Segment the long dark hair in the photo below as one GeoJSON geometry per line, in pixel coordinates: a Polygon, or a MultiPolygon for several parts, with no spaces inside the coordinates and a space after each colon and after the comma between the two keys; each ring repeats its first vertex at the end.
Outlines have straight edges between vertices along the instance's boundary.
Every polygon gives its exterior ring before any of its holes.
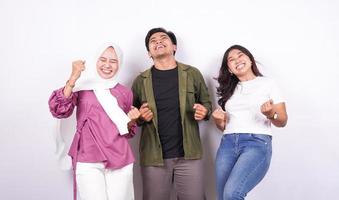
{"type": "Polygon", "coordinates": [[[229,68],[227,60],[229,55],[230,51],[236,49],[248,56],[252,63],[252,64],[251,68],[255,76],[262,76],[262,75],[258,69],[254,58],[250,51],[244,47],[239,45],[234,45],[230,47],[229,47],[224,54],[221,66],[219,71],[219,75],[217,79],[218,83],[219,83],[219,87],[217,87],[217,94],[220,99],[218,100],[218,104],[220,105],[223,110],[225,110],[225,106],[226,102],[230,99],[233,94],[236,87],[239,81],[239,79],[233,74],[229,72],[229,68]]]}

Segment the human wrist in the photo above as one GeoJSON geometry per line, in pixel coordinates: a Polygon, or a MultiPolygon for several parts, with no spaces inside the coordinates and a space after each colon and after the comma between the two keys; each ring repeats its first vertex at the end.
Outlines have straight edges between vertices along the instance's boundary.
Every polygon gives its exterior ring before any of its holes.
{"type": "Polygon", "coordinates": [[[277,112],[273,112],[273,115],[272,113],[266,117],[268,118],[266,119],[272,120],[276,120],[278,117],[278,113],[277,112]]]}
{"type": "Polygon", "coordinates": [[[69,88],[74,88],[75,86],[75,80],[71,79],[70,79],[66,81],[66,86],[71,87],[69,88]]]}
{"type": "Polygon", "coordinates": [[[130,127],[136,125],[136,123],[137,125],[136,120],[132,120],[128,122],[128,126],[130,127]]]}

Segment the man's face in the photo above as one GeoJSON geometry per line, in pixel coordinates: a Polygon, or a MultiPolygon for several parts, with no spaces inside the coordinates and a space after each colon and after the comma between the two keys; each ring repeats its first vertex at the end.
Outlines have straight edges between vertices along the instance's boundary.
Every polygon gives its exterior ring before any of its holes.
{"type": "Polygon", "coordinates": [[[149,56],[153,58],[154,59],[160,58],[168,56],[172,56],[174,55],[174,51],[176,51],[176,45],[174,45],[169,37],[166,33],[160,32],[156,32],[158,33],[154,33],[150,38],[149,43],[149,53],[148,51],[149,56]]]}

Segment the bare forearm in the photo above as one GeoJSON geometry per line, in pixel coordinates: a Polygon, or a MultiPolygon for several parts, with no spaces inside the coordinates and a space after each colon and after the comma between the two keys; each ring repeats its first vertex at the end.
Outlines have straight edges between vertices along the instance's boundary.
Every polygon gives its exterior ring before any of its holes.
{"type": "Polygon", "coordinates": [[[82,60],[72,61],[72,72],[68,81],[67,81],[63,91],[65,97],[67,98],[71,96],[73,88],[74,88],[76,82],[80,76],[82,71],[86,70],[85,69],[85,61],[82,60]]]}
{"type": "Polygon", "coordinates": [[[63,91],[64,95],[66,98],[70,97],[72,93],[72,89],[74,88],[75,84],[75,80],[71,79],[69,79],[66,83],[66,84],[63,91]]]}
{"type": "Polygon", "coordinates": [[[278,113],[278,118],[276,119],[270,119],[271,123],[275,126],[278,127],[285,127],[287,123],[287,120],[288,118],[286,114],[281,114],[279,115],[278,113]]]}
{"type": "Polygon", "coordinates": [[[275,105],[273,109],[275,114],[277,114],[277,118],[275,119],[271,117],[270,120],[273,125],[277,127],[282,127],[286,126],[288,118],[288,115],[287,115],[285,103],[281,103],[276,105],[275,105]]]}

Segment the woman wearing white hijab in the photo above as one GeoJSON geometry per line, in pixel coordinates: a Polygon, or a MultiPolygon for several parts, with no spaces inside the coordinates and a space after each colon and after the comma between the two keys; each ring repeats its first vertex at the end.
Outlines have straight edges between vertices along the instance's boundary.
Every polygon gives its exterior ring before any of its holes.
{"type": "MultiPolygon", "coordinates": [[[[113,44],[106,44],[100,48],[100,50],[94,60],[79,60],[72,62],[72,72],[70,77],[65,86],[53,92],[49,100],[49,105],[52,115],[57,118],[68,118],[72,113],[76,105],[77,108],[76,116],[77,120],[76,131],[68,153],[71,158],[74,174],[74,199],[76,199],[76,189],[78,189],[81,200],[110,200],[114,199],[129,200],[134,199],[133,176],[133,168],[134,156],[127,140],[131,137],[135,135],[136,127],[135,122],[140,114],[138,110],[132,106],[133,95],[130,89],[116,82],[117,73],[121,66],[122,59],[122,55],[119,47],[113,44]]],[[[66,143],[65,139],[67,134],[60,132],[57,138],[61,150],[57,150],[60,154],[63,165],[67,164],[67,157],[61,156],[66,143]]]]}

